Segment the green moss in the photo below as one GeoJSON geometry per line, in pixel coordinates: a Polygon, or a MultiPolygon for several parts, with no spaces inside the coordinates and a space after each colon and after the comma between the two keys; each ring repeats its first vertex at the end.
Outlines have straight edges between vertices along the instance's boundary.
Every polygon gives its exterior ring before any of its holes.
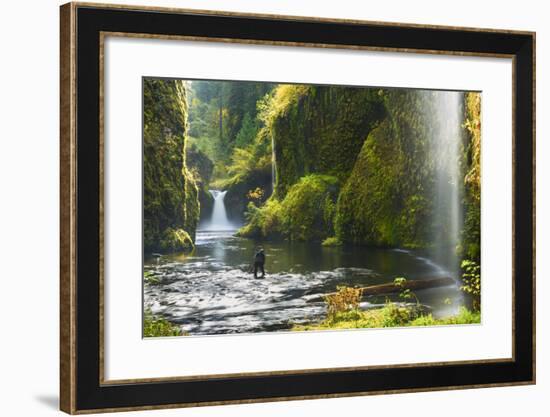
{"type": "MultiPolygon", "coordinates": [[[[440,126],[434,117],[443,92],[416,90],[355,89],[327,87],[280,85],[271,98],[264,103],[259,117],[265,124],[263,131],[273,138],[276,167],[275,196],[280,205],[273,203],[249,216],[252,223],[242,231],[245,235],[262,237],[281,236],[291,239],[324,239],[333,235],[338,242],[390,247],[425,248],[433,245],[435,235],[439,246],[447,244],[449,223],[435,193],[441,163],[440,126]],[[322,203],[317,198],[321,193],[313,187],[300,186],[303,179],[313,175],[328,175],[338,179],[341,189],[336,201],[331,195],[322,203]],[[326,228],[310,234],[313,216],[315,225],[326,228]],[[322,222],[313,207],[322,208],[322,222]]],[[[464,119],[463,152],[459,175],[464,175],[464,223],[461,254],[469,259],[479,259],[480,207],[479,165],[480,153],[480,95],[467,92],[464,96],[464,119]]]]}
{"type": "Polygon", "coordinates": [[[248,224],[239,231],[240,236],[263,238],[286,238],[292,240],[322,240],[335,233],[332,222],[336,200],[339,189],[337,178],[325,175],[309,175],[302,178],[290,188],[285,198],[281,201],[274,198],[270,199],[263,207],[259,208],[253,205],[249,205],[248,224]]]}
{"type": "Polygon", "coordinates": [[[417,310],[406,307],[401,307],[393,303],[388,303],[382,308],[364,311],[355,310],[336,314],[332,317],[320,323],[309,324],[305,325],[295,325],[291,330],[298,331],[317,330],[340,329],[375,328],[394,327],[429,326],[459,324],[476,324],[481,322],[481,316],[479,312],[471,311],[463,307],[461,307],[457,315],[439,319],[435,319],[431,314],[421,314],[417,310]]]}
{"type": "Polygon", "coordinates": [[[323,239],[322,245],[325,246],[341,246],[342,244],[342,243],[337,237],[333,236],[331,237],[329,237],[324,240],[323,239]]]}
{"type": "Polygon", "coordinates": [[[144,159],[143,163],[144,197],[144,248],[146,252],[167,250],[175,246],[160,244],[166,240],[165,231],[169,229],[185,231],[190,238],[194,238],[199,216],[198,188],[192,173],[187,169],[186,160],[187,106],[185,82],[176,80],[145,79],[143,87],[144,99],[144,159]]]}
{"type": "MultiPolygon", "coordinates": [[[[447,227],[433,223],[435,171],[438,150],[433,141],[435,125],[431,117],[435,110],[437,92],[409,90],[357,89],[284,85],[278,87],[264,118],[275,143],[276,177],[275,195],[285,206],[289,206],[294,185],[312,173],[334,176],[343,185],[336,204],[332,197],[323,205],[323,223],[329,227],[316,235],[335,236],[338,241],[379,246],[427,247],[431,244],[434,228],[447,227]]],[[[289,226],[281,232],[290,238],[308,239],[300,230],[289,226]]],[[[305,227],[302,211],[295,210],[297,227],[305,227]]],[[[288,207],[283,208],[283,223],[288,207]]]]}
{"type": "Polygon", "coordinates": [[[246,216],[248,223],[237,232],[238,236],[263,239],[267,238],[272,239],[281,239],[285,237],[286,226],[282,203],[273,198],[264,203],[266,204],[260,208],[256,207],[252,202],[248,204],[246,216]]]}
{"type": "Polygon", "coordinates": [[[383,92],[388,117],[381,124],[369,134],[361,149],[350,175],[343,187],[337,203],[335,224],[337,237],[345,242],[378,246],[401,246],[413,248],[427,246],[432,232],[433,195],[435,172],[435,155],[434,144],[430,142],[433,123],[430,119],[433,92],[396,90],[383,92]]]}
{"type": "Polygon", "coordinates": [[[332,221],[335,202],[339,190],[337,178],[319,174],[302,177],[299,182],[292,186],[282,203],[285,226],[285,232],[291,240],[321,240],[334,233],[332,221]]]}
{"type": "Polygon", "coordinates": [[[143,326],[143,333],[144,337],[159,337],[176,336],[180,336],[185,335],[182,331],[180,327],[171,323],[165,319],[160,317],[154,316],[149,310],[145,314],[143,326]]]}
{"type": "Polygon", "coordinates": [[[463,162],[466,173],[464,181],[465,186],[464,201],[464,210],[465,212],[461,246],[461,255],[465,258],[478,261],[480,260],[480,213],[481,177],[480,161],[481,153],[481,95],[478,93],[465,93],[465,120],[464,125],[467,135],[467,139],[464,145],[464,155],[463,162]]]}
{"type": "Polygon", "coordinates": [[[421,316],[409,323],[410,326],[424,326],[443,325],[466,324],[477,324],[481,323],[481,313],[478,311],[469,310],[465,307],[461,307],[458,314],[453,316],[448,317],[439,319],[435,319],[431,314],[421,316]]]}
{"type": "Polygon", "coordinates": [[[262,204],[272,195],[272,162],[271,141],[267,129],[261,128],[257,133],[252,143],[240,148],[241,147],[234,148],[230,165],[226,168],[230,177],[226,180],[218,184],[220,188],[227,190],[224,201],[229,218],[238,222],[244,220],[243,216],[249,202],[253,202],[257,205],[262,204]],[[252,194],[256,197],[259,195],[253,191],[260,189],[261,198],[250,198],[252,194]]]}
{"type": "Polygon", "coordinates": [[[280,85],[276,90],[265,119],[275,145],[276,175],[276,196],[282,199],[293,184],[297,183],[301,177],[313,173],[331,175],[344,182],[348,175],[367,135],[384,118],[384,108],[378,90],[371,89],[291,85],[280,85]]]}
{"type": "Polygon", "coordinates": [[[173,229],[169,227],[164,232],[162,238],[160,242],[160,247],[162,251],[167,252],[179,252],[192,250],[194,246],[193,241],[189,235],[185,230],[181,229],[173,229]]]}
{"type": "Polygon", "coordinates": [[[280,240],[286,238],[286,231],[285,218],[281,202],[273,198],[269,200],[260,208],[252,203],[248,204],[245,216],[247,223],[236,232],[237,236],[257,239],[280,240]]]}
{"type": "Polygon", "coordinates": [[[160,280],[155,274],[150,271],[145,271],[144,274],[144,282],[150,285],[156,285],[160,284],[160,280]]]}

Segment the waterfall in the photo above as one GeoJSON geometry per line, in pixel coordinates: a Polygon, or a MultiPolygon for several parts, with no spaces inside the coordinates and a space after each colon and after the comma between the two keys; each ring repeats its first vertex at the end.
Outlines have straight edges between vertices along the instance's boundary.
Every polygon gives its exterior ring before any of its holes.
{"type": "Polygon", "coordinates": [[[459,244],[463,220],[461,197],[462,179],[460,159],[461,154],[463,107],[463,92],[434,92],[435,101],[432,116],[434,129],[432,138],[435,150],[435,180],[434,201],[435,205],[434,234],[433,239],[434,245],[433,254],[435,259],[448,265],[449,271],[455,279],[458,279],[460,265],[456,250],[459,244]]]}
{"type": "Polygon", "coordinates": [[[234,230],[235,228],[233,224],[229,221],[227,216],[224,199],[227,191],[213,190],[208,190],[214,199],[214,203],[212,212],[212,216],[210,222],[206,224],[203,230],[216,231],[221,231],[234,230]]]}

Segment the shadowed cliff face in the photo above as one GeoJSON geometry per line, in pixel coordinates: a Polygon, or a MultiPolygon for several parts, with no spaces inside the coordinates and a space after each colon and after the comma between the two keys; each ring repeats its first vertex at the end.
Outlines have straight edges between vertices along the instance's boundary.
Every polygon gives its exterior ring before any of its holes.
{"type": "Polygon", "coordinates": [[[285,196],[291,186],[305,175],[315,173],[330,175],[343,182],[349,174],[365,139],[371,130],[377,126],[385,116],[385,109],[378,89],[282,85],[275,95],[288,96],[278,100],[284,103],[273,116],[271,124],[274,146],[274,158],[276,162],[276,196],[281,197],[285,196]]]}
{"type": "MultiPolygon", "coordinates": [[[[440,159],[438,130],[434,118],[438,113],[437,98],[439,94],[450,94],[424,91],[406,90],[390,90],[383,93],[387,116],[383,123],[368,135],[357,158],[352,171],[339,197],[335,222],[337,235],[342,241],[379,246],[391,246],[424,247],[429,246],[435,225],[434,208],[437,168],[440,159]]],[[[454,156],[458,159],[458,151],[454,156]]]]}
{"type": "Polygon", "coordinates": [[[210,218],[214,204],[214,200],[209,191],[209,185],[213,171],[213,162],[209,159],[207,155],[195,146],[186,146],[186,164],[194,179],[198,188],[198,197],[200,205],[200,219],[210,218]]]}
{"type": "Polygon", "coordinates": [[[144,104],[143,148],[144,214],[144,248],[146,252],[157,251],[167,252],[184,250],[192,248],[199,215],[198,188],[186,165],[185,154],[187,123],[186,87],[184,82],[176,80],[145,79],[143,84],[144,104]]]}

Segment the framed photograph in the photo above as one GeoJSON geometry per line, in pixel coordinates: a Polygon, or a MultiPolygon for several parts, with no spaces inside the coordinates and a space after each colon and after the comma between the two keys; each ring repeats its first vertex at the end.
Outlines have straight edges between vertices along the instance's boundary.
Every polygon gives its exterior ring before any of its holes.
{"type": "Polygon", "coordinates": [[[190,10],[68,3],[61,8],[61,410],[70,414],[531,384],[535,383],[535,33],[527,32],[190,10]]]}

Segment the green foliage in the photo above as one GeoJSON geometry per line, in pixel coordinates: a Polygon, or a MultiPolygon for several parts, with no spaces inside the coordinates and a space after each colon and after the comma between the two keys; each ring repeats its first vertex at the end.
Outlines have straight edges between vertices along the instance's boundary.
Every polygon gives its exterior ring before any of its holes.
{"type": "Polygon", "coordinates": [[[258,147],[252,144],[244,148],[235,148],[231,159],[231,163],[228,168],[228,172],[231,177],[228,183],[230,185],[239,182],[248,177],[255,171],[260,171],[265,170],[271,167],[271,159],[269,155],[266,155],[259,151],[258,147]]]}
{"type": "Polygon", "coordinates": [[[322,245],[325,246],[329,247],[330,246],[341,246],[342,244],[342,242],[336,237],[334,235],[323,240],[322,245]]]}
{"type": "Polygon", "coordinates": [[[439,319],[435,319],[431,314],[420,316],[412,321],[407,325],[414,326],[424,326],[445,325],[468,324],[479,324],[481,321],[481,314],[479,311],[475,311],[469,310],[464,307],[460,307],[459,312],[457,315],[439,319]]]}
{"type": "Polygon", "coordinates": [[[479,200],[481,191],[480,187],[481,175],[480,165],[481,143],[481,93],[470,92],[465,94],[465,99],[466,119],[464,123],[464,127],[470,136],[466,150],[467,154],[468,170],[465,176],[465,183],[471,187],[471,192],[474,199],[479,200]]]}
{"type": "Polygon", "coordinates": [[[189,114],[189,120],[190,126],[189,133],[192,138],[192,143],[196,145],[200,150],[206,153],[211,160],[215,160],[226,157],[227,147],[224,140],[227,136],[227,127],[224,122],[224,118],[227,114],[227,110],[224,106],[227,90],[225,83],[220,82],[198,81],[192,81],[190,85],[189,93],[190,97],[189,114]]]}
{"type": "Polygon", "coordinates": [[[472,297],[473,305],[474,310],[479,310],[480,306],[481,288],[481,270],[479,265],[475,261],[469,260],[463,260],[461,264],[462,272],[462,283],[461,290],[468,294],[472,297]]]}
{"type": "Polygon", "coordinates": [[[416,311],[405,307],[401,307],[393,303],[387,303],[383,308],[374,309],[363,311],[357,310],[353,310],[338,312],[320,323],[316,324],[300,325],[295,326],[291,329],[296,331],[307,330],[345,329],[368,328],[401,327],[406,326],[413,320],[417,318],[416,311]]]}
{"type": "Polygon", "coordinates": [[[144,282],[145,282],[150,285],[156,285],[160,283],[160,282],[159,278],[155,276],[155,274],[150,271],[144,271],[144,282]]]}
{"type": "Polygon", "coordinates": [[[242,237],[265,238],[277,239],[283,237],[286,229],[285,221],[285,217],[283,206],[278,200],[272,198],[267,201],[263,207],[259,208],[252,202],[248,204],[245,216],[247,224],[240,229],[237,234],[242,237]]]}
{"type": "Polygon", "coordinates": [[[180,327],[171,323],[165,319],[160,317],[155,316],[149,311],[145,312],[143,327],[143,333],[144,337],[159,337],[176,336],[180,336],[184,335],[180,327]]]}
{"type": "Polygon", "coordinates": [[[481,148],[481,93],[465,93],[465,117],[464,128],[467,133],[467,139],[464,145],[464,153],[463,164],[466,172],[464,180],[465,191],[464,196],[464,207],[465,213],[461,247],[460,253],[463,257],[479,261],[480,257],[480,224],[481,170],[480,166],[481,148]]]}
{"type": "Polygon", "coordinates": [[[381,308],[363,311],[356,310],[338,313],[320,323],[303,325],[295,325],[291,330],[298,331],[317,330],[340,329],[375,328],[396,327],[429,326],[445,325],[468,324],[477,324],[481,322],[481,316],[479,312],[469,310],[462,306],[457,315],[438,319],[434,318],[431,314],[422,314],[416,309],[408,307],[401,307],[394,303],[388,302],[385,306],[381,308]]]}
{"type": "MultiPolygon", "coordinates": [[[[224,99],[227,104],[228,113],[225,122],[228,126],[228,143],[234,144],[239,147],[240,145],[235,143],[239,134],[248,122],[250,130],[252,130],[257,112],[257,102],[269,92],[273,88],[273,84],[262,82],[238,82],[232,81],[224,83],[227,91],[227,97],[224,99]],[[248,115],[250,120],[246,120],[248,115]]],[[[250,135],[249,139],[253,140],[256,135],[250,135]]]]}
{"type": "Polygon", "coordinates": [[[164,232],[161,239],[160,244],[160,249],[165,252],[179,252],[192,250],[194,247],[193,241],[189,235],[185,230],[181,229],[175,229],[168,227],[164,232]]]}
{"type": "Polygon", "coordinates": [[[413,298],[417,301],[416,302],[417,306],[420,306],[420,302],[416,294],[406,287],[407,279],[404,277],[396,277],[394,280],[394,285],[401,288],[402,289],[399,294],[399,297],[405,301],[407,301],[413,298]]]}
{"type": "Polygon", "coordinates": [[[190,238],[194,237],[199,215],[198,188],[192,174],[186,165],[187,101],[186,85],[183,81],[175,80],[145,79],[143,87],[144,101],[144,159],[143,163],[144,197],[144,248],[146,252],[166,250],[161,245],[161,241],[165,239],[165,231],[170,228],[174,230],[183,229],[190,238]]]}
{"type": "Polygon", "coordinates": [[[258,117],[264,124],[266,126],[271,129],[277,118],[286,118],[289,114],[289,109],[297,104],[303,95],[304,96],[312,87],[306,85],[292,84],[279,84],[270,94],[266,94],[262,99],[257,102],[258,117]]]}
{"type": "MultiPolygon", "coordinates": [[[[388,300],[382,308],[371,309],[363,311],[358,308],[362,295],[362,289],[343,286],[337,286],[337,292],[325,296],[325,301],[327,305],[327,318],[320,323],[303,325],[295,325],[292,330],[313,330],[336,329],[371,328],[418,326],[425,326],[480,323],[481,315],[479,311],[471,311],[464,307],[460,308],[458,314],[452,316],[436,319],[432,315],[424,313],[416,296],[405,288],[401,295],[405,300],[414,297],[416,301],[416,306],[399,305],[388,300]]],[[[395,285],[404,288],[407,281],[405,277],[397,277],[394,281],[395,285]]]]}
{"type": "Polygon", "coordinates": [[[271,142],[267,134],[266,128],[262,128],[258,132],[252,143],[244,148],[234,148],[231,162],[227,168],[228,177],[225,181],[221,181],[216,184],[221,188],[228,190],[225,199],[226,207],[233,218],[238,217],[242,217],[248,203],[253,202],[257,205],[264,203],[271,194],[272,188],[272,174],[271,142]],[[262,190],[261,198],[258,199],[254,192],[258,189],[262,190]]]}
{"type": "Polygon", "coordinates": [[[282,202],[272,197],[263,207],[259,208],[249,204],[247,216],[248,224],[239,231],[240,236],[267,238],[278,238],[283,237],[292,240],[323,240],[333,233],[332,212],[338,191],[338,180],[334,177],[323,175],[309,175],[300,179],[300,181],[292,186],[282,202]]]}
{"type": "Polygon", "coordinates": [[[385,102],[387,117],[378,127],[369,134],[361,149],[349,178],[345,184],[338,200],[336,219],[336,234],[342,241],[377,246],[400,246],[413,248],[428,246],[432,234],[431,223],[433,210],[432,195],[436,155],[434,144],[429,141],[433,124],[430,118],[433,93],[413,90],[380,90],[380,95],[385,102]]]}
{"type": "Polygon", "coordinates": [[[323,174],[337,177],[341,182],[347,178],[364,141],[370,130],[377,126],[384,116],[384,108],[376,90],[351,88],[293,85],[279,85],[271,96],[259,104],[261,111],[259,116],[272,136],[275,144],[276,176],[277,180],[275,193],[278,198],[284,198],[291,186],[299,181],[301,177],[311,174],[323,174]]]}
{"type": "Polygon", "coordinates": [[[337,178],[325,175],[309,175],[301,178],[299,182],[292,186],[289,190],[282,204],[284,209],[286,232],[291,240],[318,240],[323,239],[334,233],[331,213],[338,190],[338,182],[337,178]]]}
{"type": "Polygon", "coordinates": [[[404,287],[407,281],[406,278],[402,277],[396,277],[394,280],[394,285],[400,287],[404,287]]]}
{"type": "MultiPolygon", "coordinates": [[[[439,126],[433,118],[443,92],[411,90],[357,89],[292,85],[279,85],[274,92],[258,103],[259,117],[273,136],[277,175],[275,194],[280,201],[284,200],[292,186],[311,173],[332,175],[339,179],[342,187],[336,206],[327,210],[327,217],[332,215],[332,220],[325,223],[334,225],[336,238],[343,242],[379,246],[418,248],[431,246],[437,233],[437,244],[444,245],[451,235],[448,231],[449,221],[437,205],[442,203],[435,198],[434,189],[442,164],[439,126]]],[[[469,159],[462,168],[466,175],[466,184],[472,184],[472,193],[466,193],[469,203],[465,217],[464,240],[466,254],[474,260],[479,252],[479,206],[475,198],[479,176],[479,93],[465,95],[468,121],[465,128],[471,133],[465,142],[469,159]]]]}
{"type": "MultiPolygon", "coordinates": [[[[418,311],[415,309],[400,306],[394,303],[388,302],[383,308],[379,318],[380,322],[380,327],[394,327],[405,326],[409,324],[412,320],[416,319],[418,315],[418,311]]],[[[376,313],[372,315],[376,318],[376,313]]]]}
{"type": "Polygon", "coordinates": [[[242,121],[242,125],[235,139],[235,146],[238,148],[242,148],[247,146],[253,143],[255,139],[258,132],[258,127],[252,118],[249,113],[246,113],[242,121]]]}
{"type": "MultiPolygon", "coordinates": [[[[227,190],[225,201],[231,219],[243,214],[250,202],[254,202],[247,215],[249,222],[241,231],[241,235],[265,238],[280,237],[295,240],[326,240],[326,245],[348,243],[380,246],[417,248],[450,243],[443,240],[450,223],[439,207],[434,191],[441,164],[438,125],[433,116],[441,102],[441,92],[403,89],[354,88],[245,82],[193,81],[185,96],[177,85],[170,97],[180,97],[180,101],[167,100],[168,111],[157,117],[162,119],[160,135],[166,143],[189,130],[195,154],[201,154],[214,163],[208,176],[188,161],[183,163],[183,185],[172,185],[172,189],[185,189],[186,199],[195,192],[204,210],[212,202],[205,186],[227,190]],[[177,125],[177,111],[187,107],[181,105],[182,97],[190,100],[189,113],[190,127],[177,125]],[[323,176],[337,179],[335,186],[319,179],[323,176]],[[272,184],[273,155],[275,162],[275,185],[272,184]],[[254,196],[257,189],[263,190],[259,199],[254,196]]],[[[464,178],[464,225],[459,255],[479,262],[480,130],[480,94],[466,92],[463,97],[464,109],[463,144],[460,169],[464,178]]],[[[184,213],[184,220],[171,224],[164,219],[160,224],[144,224],[150,241],[158,242],[165,227],[182,228],[193,238],[194,228],[187,220],[198,214],[199,207],[186,200],[179,211],[177,201],[155,195],[151,209],[184,213]]],[[[165,184],[173,183],[161,177],[173,176],[172,166],[162,161],[163,172],[152,172],[148,177],[165,184]]],[[[178,141],[162,154],[177,160],[178,141]]],[[[153,152],[160,153],[156,143],[153,152]]]]}
{"type": "Polygon", "coordinates": [[[354,288],[341,285],[342,286],[337,286],[337,291],[324,297],[325,302],[327,306],[327,316],[328,320],[332,320],[340,313],[344,313],[358,310],[362,295],[363,290],[360,288],[354,288]]]}
{"type": "MultiPolygon", "coordinates": [[[[235,147],[243,148],[252,143],[255,136],[254,130],[259,129],[256,125],[257,101],[272,89],[273,85],[269,83],[259,82],[224,81],[193,81],[191,85],[190,126],[190,133],[196,140],[197,145],[213,160],[220,160],[227,164],[235,147]]],[[[214,175],[216,179],[223,179],[223,177],[214,175]]]]}

